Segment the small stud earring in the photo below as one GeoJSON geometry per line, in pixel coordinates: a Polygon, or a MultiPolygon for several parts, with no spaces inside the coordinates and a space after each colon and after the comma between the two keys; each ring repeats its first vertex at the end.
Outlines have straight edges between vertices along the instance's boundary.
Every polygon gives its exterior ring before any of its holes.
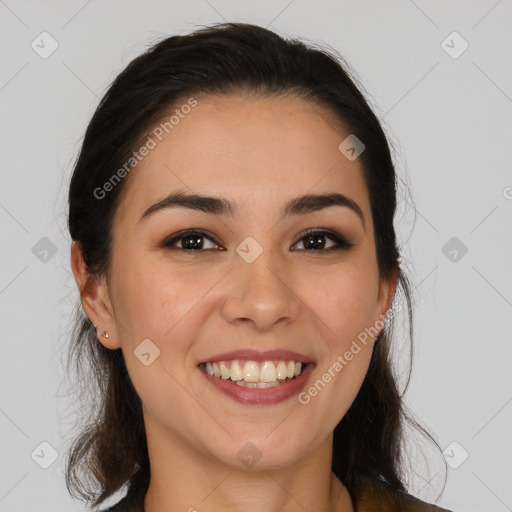
{"type": "Polygon", "coordinates": [[[101,336],[107,338],[109,338],[109,335],[107,331],[103,331],[105,332],[102,332],[101,336]]]}

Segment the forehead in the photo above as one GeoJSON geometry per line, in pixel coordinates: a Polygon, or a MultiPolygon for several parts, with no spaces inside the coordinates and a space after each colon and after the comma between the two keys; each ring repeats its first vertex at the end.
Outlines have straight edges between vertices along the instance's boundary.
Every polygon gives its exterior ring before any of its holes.
{"type": "Polygon", "coordinates": [[[176,189],[197,193],[216,193],[220,196],[232,198],[238,203],[260,208],[260,213],[278,208],[291,197],[307,193],[323,193],[337,191],[348,195],[358,202],[363,211],[369,214],[369,205],[361,166],[358,160],[350,161],[339,151],[338,146],[349,134],[331,112],[324,107],[291,95],[268,98],[260,98],[238,95],[197,97],[197,105],[178,116],[174,115],[173,124],[164,124],[180,106],[179,102],[149,133],[153,147],[131,172],[124,189],[118,213],[123,217],[140,214],[152,204],[176,189]]]}

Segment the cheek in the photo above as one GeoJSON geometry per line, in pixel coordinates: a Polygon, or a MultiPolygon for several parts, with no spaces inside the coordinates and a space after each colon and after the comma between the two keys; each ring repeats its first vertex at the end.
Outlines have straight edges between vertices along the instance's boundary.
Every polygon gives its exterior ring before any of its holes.
{"type": "MultiPolygon", "coordinates": [[[[119,322],[125,329],[119,330],[125,344],[133,348],[146,338],[153,339],[160,349],[178,356],[187,350],[224,297],[222,291],[229,283],[230,275],[219,284],[219,273],[208,270],[209,266],[197,267],[193,271],[190,266],[168,265],[131,251],[123,253],[132,255],[116,262],[115,269],[126,269],[124,273],[119,271],[115,280],[116,312],[119,322]]],[[[319,337],[327,343],[332,358],[344,353],[354,339],[373,324],[377,289],[377,277],[364,257],[359,257],[338,266],[334,265],[313,271],[297,268],[286,276],[286,281],[293,284],[289,300],[293,300],[293,294],[301,304],[301,316],[308,317],[318,327],[319,337]]],[[[299,317],[295,322],[302,323],[299,317]]]]}
{"type": "Polygon", "coordinates": [[[378,288],[378,277],[371,267],[357,263],[332,271],[319,279],[317,275],[304,282],[303,288],[313,290],[313,293],[309,293],[303,297],[308,306],[324,322],[331,346],[341,350],[349,343],[373,324],[375,317],[378,288]]]}
{"type": "Polygon", "coordinates": [[[152,262],[148,257],[134,257],[127,259],[118,267],[128,269],[125,275],[119,274],[115,286],[117,301],[116,313],[123,324],[127,326],[127,330],[135,341],[147,338],[163,341],[172,338],[172,333],[182,327],[182,321],[211,286],[205,279],[196,280],[191,272],[183,272],[178,268],[173,268],[152,262]]]}
{"type": "MultiPolygon", "coordinates": [[[[131,268],[124,278],[120,273],[115,286],[118,307],[115,313],[119,315],[119,322],[124,327],[118,330],[122,340],[122,348],[128,372],[135,388],[145,407],[154,417],[160,417],[163,422],[171,422],[171,418],[166,416],[171,411],[175,414],[185,415],[187,406],[190,406],[190,396],[184,392],[184,387],[190,378],[190,373],[193,369],[191,364],[190,349],[203,324],[199,316],[204,308],[202,298],[215,281],[210,282],[194,278],[189,273],[154,264],[149,261],[133,257],[124,261],[125,268],[131,268]],[[147,366],[133,353],[142,342],[147,339],[151,340],[159,350],[158,356],[147,366]]],[[[149,344],[150,359],[152,360],[154,347],[149,344]]],[[[205,418],[197,418],[198,423],[205,418]]],[[[199,414],[195,411],[186,414],[199,414]]]]}
{"type": "Polygon", "coordinates": [[[328,287],[318,286],[314,296],[310,296],[308,303],[317,309],[312,309],[318,319],[317,326],[321,329],[326,346],[325,355],[319,362],[315,377],[302,399],[302,403],[310,403],[315,408],[318,416],[324,418],[327,427],[333,429],[345,414],[357,395],[365,378],[372,355],[373,339],[369,333],[374,320],[376,289],[370,272],[354,272],[331,274],[328,287]]]}
{"type": "Polygon", "coordinates": [[[328,356],[320,362],[317,378],[321,381],[312,392],[324,395],[323,403],[327,408],[326,415],[332,414],[337,422],[347,410],[357,394],[365,377],[372,354],[373,339],[371,335],[375,320],[376,302],[378,290],[378,275],[370,265],[360,260],[332,272],[320,279],[312,279],[308,286],[316,292],[308,295],[307,304],[320,320],[317,324],[324,334],[328,356]],[[321,391],[325,385],[326,391],[321,391]]]}

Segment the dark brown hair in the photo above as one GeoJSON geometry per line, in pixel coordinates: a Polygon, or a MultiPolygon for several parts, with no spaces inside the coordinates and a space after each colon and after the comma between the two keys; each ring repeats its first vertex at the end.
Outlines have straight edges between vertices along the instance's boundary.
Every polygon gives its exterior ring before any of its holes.
{"type": "MultiPolygon", "coordinates": [[[[99,200],[97,192],[130,158],[140,142],[159,119],[183,98],[204,95],[220,95],[239,92],[270,96],[290,93],[325,107],[366,146],[360,157],[371,205],[380,278],[388,278],[398,269],[398,285],[394,300],[401,295],[407,306],[410,340],[412,345],[412,312],[410,286],[399,262],[399,254],[393,222],[397,204],[395,171],[386,137],[379,122],[348,72],[343,60],[332,52],[292,39],[285,39],[271,31],[250,24],[228,23],[200,29],[190,34],[165,38],[130,63],[111,84],[90,121],[72,176],[69,192],[69,228],[72,239],[78,241],[90,276],[109,272],[112,220],[128,175],[99,200]]],[[[98,341],[94,327],[78,303],[72,343],[69,351],[68,364],[76,363],[80,393],[87,392],[93,397],[93,407],[88,409],[87,424],[76,438],[68,453],[66,481],[70,493],[99,505],[125,485],[140,504],[149,485],[150,472],[141,401],[129,378],[121,350],[108,350],[98,341]]],[[[385,481],[398,490],[406,491],[402,449],[405,420],[422,430],[406,412],[390,358],[390,342],[393,326],[391,318],[375,344],[368,372],[356,399],[334,430],[332,470],[351,492],[366,477],[385,481]]]]}

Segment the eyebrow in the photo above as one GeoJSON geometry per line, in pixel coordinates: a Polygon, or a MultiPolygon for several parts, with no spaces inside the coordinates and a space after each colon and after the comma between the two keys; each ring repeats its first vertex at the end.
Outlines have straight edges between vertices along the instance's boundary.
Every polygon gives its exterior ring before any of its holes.
{"type": "MultiPolygon", "coordinates": [[[[233,218],[237,218],[240,210],[238,205],[234,202],[225,198],[208,196],[197,194],[190,194],[182,192],[174,192],[150,207],[144,212],[139,222],[148,218],[158,212],[173,208],[184,208],[204,212],[209,214],[218,215],[229,216],[233,218]]],[[[321,210],[333,206],[347,207],[356,213],[362,222],[365,229],[365,219],[362,210],[356,202],[348,197],[340,193],[331,193],[329,194],[308,194],[296,197],[286,203],[281,212],[281,219],[289,216],[300,215],[321,210]]]]}

